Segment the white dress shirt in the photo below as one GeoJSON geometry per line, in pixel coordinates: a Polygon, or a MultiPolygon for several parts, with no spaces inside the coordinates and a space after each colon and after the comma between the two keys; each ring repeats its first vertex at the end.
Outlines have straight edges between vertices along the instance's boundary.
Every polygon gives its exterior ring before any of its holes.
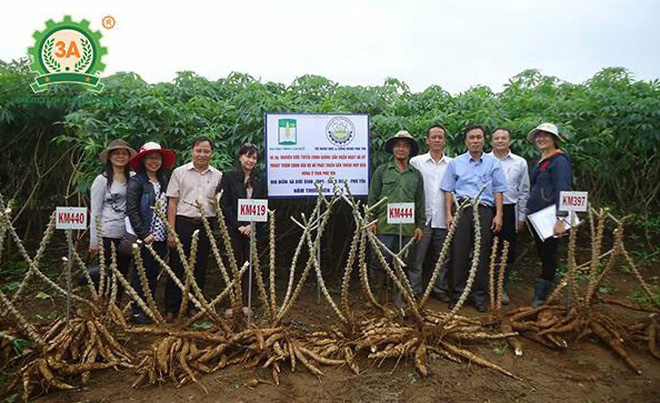
{"type": "Polygon", "coordinates": [[[174,170],[170,179],[166,193],[168,197],[178,198],[177,214],[191,218],[200,217],[200,213],[196,205],[196,201],[199,201],[203,208],[206,217],[215,217],[215,211],[211,204],[211,202],[215,196],[217,187],[223,174],[215,168],[209,165],[205,171],[201,172],[195,168],[193,162],[188,163],[179,167],[174,170]]]}
{"type": "MultiPolygon", "coordinates": [[[[509,151],[507,155],[501,159],[498,158],[501,164],[507,181],[508,189],[503,195],[504,199],[504,204],[515,204],[518,221],[524,221],[526,217],[526,205],[529,197],[530,183],[528,165],[525,159],[509,151]]],[[[492,151],[489,154],[497,157],[492,151]]]]}
{"type": "Polygon", "coordinates": [[[445,210],[444,201],[444,193],[440,188],[443,177],[449,163],[453,159],[445,155],[437,162],[433,160],[430,153],[414,156],[410,161],[410,164],[420,171],[423,177],[425,193],[425,208],[427,224],[430,222],[432,228],[446,228],[445,210]]]}

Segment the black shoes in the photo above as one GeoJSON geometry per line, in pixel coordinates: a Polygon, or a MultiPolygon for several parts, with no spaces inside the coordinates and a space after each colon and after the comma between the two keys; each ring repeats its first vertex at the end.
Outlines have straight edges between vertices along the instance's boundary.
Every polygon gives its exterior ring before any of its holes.
{"type": "Polygon", "coordinates": [[[151,322],[150,318],[149,318],[143,313],[141,313],[137,314],[133,313],[131,319],[131,323],[138,325],[143,325],[150,324],[151,322]]]}
{"type": "MultiPolygon", "coordinates": [[[[485,302],[481,303],[473,300],[472,299],[468,299],[467,303],[475,308],[478,312],[483,313],[487,312],[487,307],[485,302]]],[[[448,304],[448,309],[453,310],[456,305],[459,301],[450,301],[448,304]]]]}
{"type": "Polygon", "coordinates": [[[474,301],[471,304],[477,311],[481,313],[485,313],[487,310],[486,304],[485,303],[481,303],[474,301]]]}
{"type": "Polygon", "coordinates": [[[448,302],[450,301],[450,297],[447,294],[447,293],[441,291],[441,292],[432,291],[432,294],[431,294],[433,298],[438,300],[442,302],[448,302]]]}

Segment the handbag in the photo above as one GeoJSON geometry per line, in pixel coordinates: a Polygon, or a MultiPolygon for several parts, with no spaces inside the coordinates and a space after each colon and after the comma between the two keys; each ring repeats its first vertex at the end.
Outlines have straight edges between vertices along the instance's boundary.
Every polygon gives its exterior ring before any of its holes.
{"type": "Polygon", "coordinates": [[[128,217],[125,217],[125,225],[126,231],[119,244],[118,250],[117,252],[122,255],[131,257],[133,254],[133,244],[137,242],[138,238],[133,229],[128,217]]]}
{"type": "Polygon", "coordinates": [[[118,249],[118,253],[125,256],[133,256],[133,244],[137,242],[138,238],[135,234],[126,233],[120,241],[118,249]]]}

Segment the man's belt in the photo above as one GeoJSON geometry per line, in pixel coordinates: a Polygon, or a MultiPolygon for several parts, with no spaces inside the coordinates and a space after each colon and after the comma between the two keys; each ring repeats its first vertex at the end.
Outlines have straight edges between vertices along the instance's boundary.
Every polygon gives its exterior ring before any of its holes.
{"type": "Polygon", "coordinates": [[[190,217],[179,215],[177,215],[176,218],[186,223],[190,224],[199,225],[203,225],[203,221],[201,217],[190,217]]]}
{"type": "MultiPolygon", "coordinates": [[[[463,197],[458,199],[458,203],[459,205],[465,201],[468,200],[469,200],[471,203],[473,199],[468,197],[463,197]]],[[[489,208],[493,208],[493,206],[491,206],[485,203],[480,201],[479,204],[479,206],[487,207],[489,208]]]]}

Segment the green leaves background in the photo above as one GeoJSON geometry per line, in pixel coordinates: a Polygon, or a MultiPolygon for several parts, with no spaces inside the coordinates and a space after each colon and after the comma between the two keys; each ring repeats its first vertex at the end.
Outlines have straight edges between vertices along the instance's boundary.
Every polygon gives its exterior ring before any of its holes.
{"type": "Polygon", "coordinates": [[[592,200],[644,215],[658,210],[660,160],[657,156],[660,143],[660,81],[637,81],[624,68],[605,68],[584,83],[573,84],[528,69],[510,79],[502,92],[496,93],[484,86],[475,86],[455,96],[435,85],[415,94],[400,80],[389,78],[379,87],[343,86],[320,76],[303,75],[289,85],[259,81],[248,74],[234,73],[213,82],[190,71],[180,72],[171,83],[148,84],[136,73],[118,73],[102,79],[106,86],[101,94],[92,94],[77,86],[54,86],[43,94],[32,94],[28,86],[32,78],[26,59],[9,63],[0,62],[0,156],[0,193],[14,200],[26,212],[50,211],[55,204],[85,202],[91,181],[101,168],[97,155],[113,138],[125,139],[136,148],[146,141],[155,140],[177,152],[177,163],[188,161],[191,138],[205,134],[214,140],[216,147],[213,164],[223,169],[230,168],[239,145],[247,141],[263,146],[265,112],[368,113],[371,120],[372,168],[387,160],[384,141],[399,129],[408,129],[423,145],[424,131],[434,123],[443,123],[449,130],[447,153],[453,155],[464,151],[461,130],[470,123],[481,123],[489,127],[508,126],[513,130],[513,150],[531,161],[537,157],[537,152],[525,140],[526,133],[542,121],[554,122],[569,139],[563,146],[574,162],[576,189],[590,191],[592,200]]]}

